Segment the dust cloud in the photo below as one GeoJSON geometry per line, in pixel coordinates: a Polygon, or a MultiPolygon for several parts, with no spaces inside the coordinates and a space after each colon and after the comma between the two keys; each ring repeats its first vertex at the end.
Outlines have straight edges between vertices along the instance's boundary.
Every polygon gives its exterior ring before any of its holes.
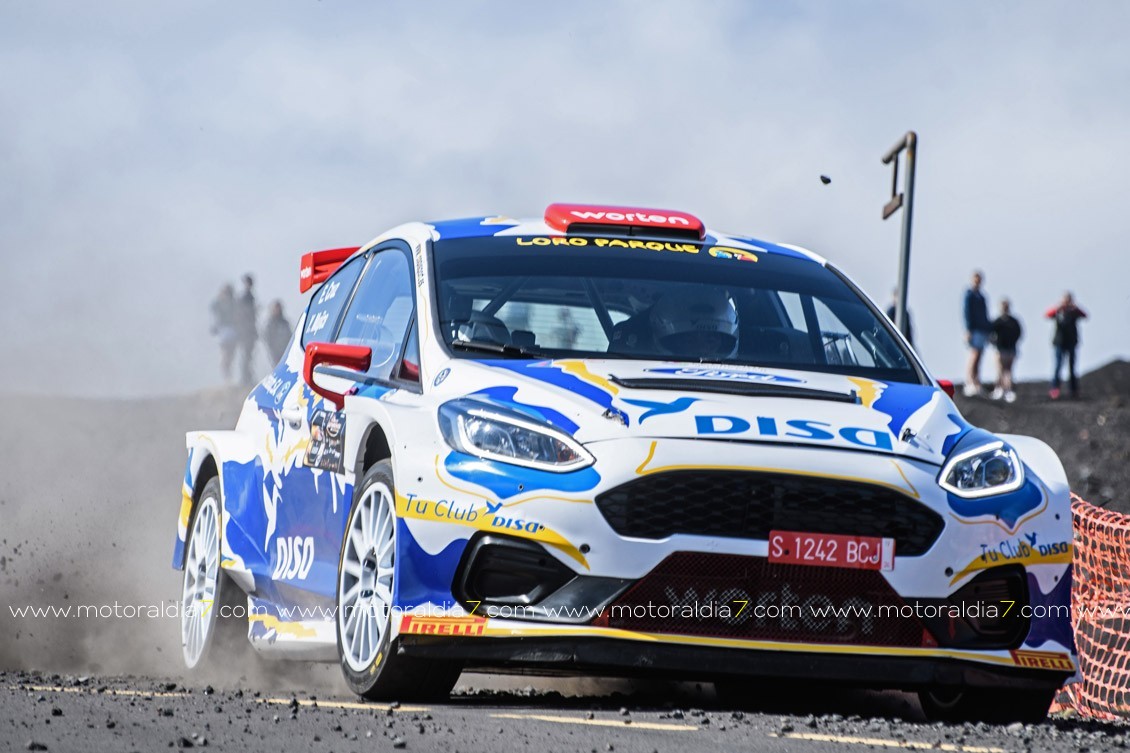
{"type": "MultiPolygon", "coordinates": [[[[186,396],[137,400],[25,397],[0,397],[0,410],[6,430],[0,434],[0,670],[30,670],[67,675],[134,675],[172,679],[198,686],[349,694],[337,665],[260,659],[249,645],[222,668],[187,672],[181,658],[179,624],[175,616],[93,617],[16,616],[11,610],[56,608],[75,612],[80,604],[146,612],[152,607],[167,611],[180,597],[181,573],[170,566],[185,462],[184,433],[193,429],[234,427],[246,389],[215,389],[186,396]]],[[[598,679],[555,679],[465,674],[455,693],[480,695],[557,693],[570,697],[632,692],[637,683],[598,679]]]]}
{"type": "MultiPolygon", "coordinates": [[[[184,433],[192,429],[233,427],[245,391],[220,389],[183,397],[146,400],[106,400],[34,397],[0,399],[5,429],[0,438],[0,667],[72,674],[136,674],[188,679],[180,653],[179,625],[173,609],[180,595],[180,572],[170,567],[185,459],[184,433]],[[13,609],[71,609],[71,617],[16,615],[13,609]],[[110,617],[76,616],[79,605],[96,606],[110,617]]],[[[209,682],[219,687],[250,684],[274,688],[339,687],[336,665],[291,665],[259,659],[249,647],[228,672],[192,675],[193,682],[209,682]]]]}

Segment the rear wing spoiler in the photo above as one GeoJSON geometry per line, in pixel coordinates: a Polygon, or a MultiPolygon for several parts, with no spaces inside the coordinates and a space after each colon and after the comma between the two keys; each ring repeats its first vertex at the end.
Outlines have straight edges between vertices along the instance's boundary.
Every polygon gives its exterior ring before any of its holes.
{"type": "Polygon", "coordinates": [[[307,253],[301,257],[300,270],[300,292],[304,293],[315,285],[324,281],[345,261],[361,247],[344,247],[307,253]]]}

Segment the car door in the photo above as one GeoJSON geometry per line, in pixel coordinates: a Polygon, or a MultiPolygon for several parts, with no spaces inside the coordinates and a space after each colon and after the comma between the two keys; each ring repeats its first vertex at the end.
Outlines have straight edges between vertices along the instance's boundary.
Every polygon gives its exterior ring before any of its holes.
{"type": "Polygon", "coordinates": [[[327,546],[328,539],[318,528],[320,520],[311,518],[308,511],[318,506],[304,503],[305,499],[341,500],[347,492],[343,480],[307,462],[311,440],[311,418],[319,408],[321,400],[302,379],[302,354],[307,344],[332,339],[369,259],[367,254],[348,260],[312,294],[301,324],[302,329],[292,350],[266,381],[276,387],[256,395],[260,411],[269,417],[270,433],[262,442],[264,529],[255,544],[262,549],[263,579],[268,585],[261,595],[278,604],[304,604],[310,601],[307,595],[313,588],[307,582],[311,576],[317,550],[327,546]]]}
{"type": "MultiPolygon", "coordinates": [[[[287,514],[279,514],[279,534],[284,540],[277,553],[276,579],[325,599],[334,599],[340,546],[352,498],[352,487],[345,482],[345,432],[349,430],[347,413],[309,393],[304,419],[309,439],[300,462],[308,470],[310,483],[283,486],[279,505],[287,514]]],[[[364,374],[333,366],[320,366],[314,371],[319,385],[344,393],[364,387],[367,395],[397,388],[406,339],[415,308],[412,270],[406,245],[385,245],[368,254],[363,272],[337,323],[334,336],[307,340],[366,346],[372,351],[370,368],[364,374]]],[[[303,600],[297,595],[291,596],[296,601],[303,600]]]]}

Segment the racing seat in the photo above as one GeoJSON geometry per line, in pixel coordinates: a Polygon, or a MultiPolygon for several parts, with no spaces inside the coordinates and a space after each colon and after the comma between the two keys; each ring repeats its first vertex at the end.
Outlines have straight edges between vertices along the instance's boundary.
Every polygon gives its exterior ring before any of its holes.
{"type": "Polygon", "coordinates": [[[532,348],[536,347],[536,336],[534,332],[526,330],[515,330],[510,333],[511,339],[511,344],[518,347],[525,348],[532,348]]]}
{"type": "Polygon", "coordinates": [[[739,348],[739,356],[744,359],[774,363],[812,363],[812,349],[805,334],[792,328],[776,327],[750,327],[742,330],[739,348]]]}
{"type": "Polygon", "coordinates": [[[607,352],[631,355],[653,355],[658,352],[649,319],[651,309],[649,308],[613,326],[607,352]]]}

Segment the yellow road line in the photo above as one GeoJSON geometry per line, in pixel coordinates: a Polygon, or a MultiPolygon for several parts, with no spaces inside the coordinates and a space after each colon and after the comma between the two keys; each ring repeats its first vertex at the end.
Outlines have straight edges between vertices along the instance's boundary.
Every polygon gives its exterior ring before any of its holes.
{"type": "Polygon", "coordinates": [[[695,726],[680,724],[644,722],[631,721],[629,724],[624,721],[601,719],[587,719],[578,717],[532,714],[497,713],[491,714],[491,718],[518,720],[530,720],[564,724],[571,724],[632,729],[668,731],[693,731],[699,728],[695,726]]]}
{"type": "Polygon", "coordinates": [[[769,736],[819,742],[831,742],[845,744],[855,744],[879,747],[910,749],[915,750],[937,750],[955,753],[1008,753],[1005,749],[993,747],[959,745],[959,744],[912,741],[903,741],[881,738],[854,737],[811,733],[786,733],[782,734],[773,734],[769,736]]]}

